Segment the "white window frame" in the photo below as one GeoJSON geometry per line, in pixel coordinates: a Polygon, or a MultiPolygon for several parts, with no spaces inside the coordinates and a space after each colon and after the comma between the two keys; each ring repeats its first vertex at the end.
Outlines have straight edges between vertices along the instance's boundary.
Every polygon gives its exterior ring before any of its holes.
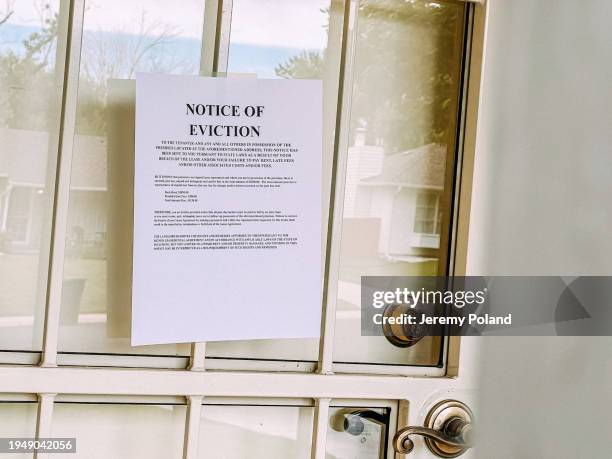
{"type": "Polygon", "coordinates": [[[415,212],[415,218],[413,224],[413,232],[416,234],[420,234],[430,236],[438,236],[440,235],[442,223],[440,221],[440,203],[442,196],[438,193],[430,191],[419,191],[416,196],[416,208],[418,213],[419,206],[419,197],[424,196],[433,196],[435,200],[433,219],[433,227],[431,232],[416,231],[417,223],[421,223],[424,219],[419,219],[415,212]]]}

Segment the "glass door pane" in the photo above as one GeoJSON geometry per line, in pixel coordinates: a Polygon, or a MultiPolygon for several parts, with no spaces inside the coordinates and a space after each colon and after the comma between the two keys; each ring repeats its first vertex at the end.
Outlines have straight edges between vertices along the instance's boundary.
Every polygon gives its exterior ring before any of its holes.
{"type": "MultiPolygon", "coordinates": [[[[249,73],[259,78],[312,79],[322,80],[324,97],[323,120],[324,138],[323,177],[322,252],[325,259],[323,244],[326,238],[329,193],[331,177],[340,57],[340,44],[342,29],[343,2],[336,0],[269,0],[264,2],[257,0],[234,0],[228,66],[228,73],[249,73]]],[[[279,360],[316,361],[318,356],[318,339],[297,339],[293,340],[264,340],[208,343],[207,358],[249,358],[279,360]]],[[[296,363],[295,369],[302,368],[296,363]]]]}
{"type": "MultiPolygon", "coordinates": [[[[124,458],[137,459],[181,459],[186,410],[185,405],[97,404],[84,404],[59,402],[54,405],[52,436],[59,438],[76,438],[77,457],[92,459],[124,458]]],[[[54,454],[54,457],[70,459],[76,455],[68,454],[54,454]]]]}
{"type": "MultiPolygon", "coordinates": [[[[0,402],[0,438],[34,438],[36,429],[37,402],[0,402]]],[[[14,454],[6,454],[9,459],[32,459],[32,453],[14,454]]],[[[5,455],[0,454],[0,457],[5,457],[5,455]]]]}
{"type": "Polygon", "coordinates": [[[131,255],[133,172],[134,99],[134,80],[136,72],[155,72],[181,74],[199,74],[204,1],[186,0],[173,5],[170,12],[168,3],[156,0],[141,0],[133,1],[109,0],[101,3],[86,0],[77,107],[76,136],[72,139],[74,149],[70,194],[60,333],[59,351],[131,354],[188,355],[188,345],[130,347],[129,340],[131,313],[131,255]]]}
{"type": "Polygon", "coordinates": [[[0,25],[0,350],[41,350],[42,331],[47,280],[50,228],[56,168],[62,82],[60,77],[65,63],[58,54],[58,30],[62,21],[59,16],[59,0],[45,1],[45,8],[37,8],[38,2],[3,2],[0,8],[0,17],[7,17],[0,25]]]}
{"type": "Polygon", "coordinates": [[[441,338],[425,338],[411,348],[396,348],[383,337],[364,337],[360,335],[360,276],[431,276],[445,273],[450,239],[450,217],[465,28],[466,7],[464,3],[451,1],[432,2],[423,0],[362,0],[359,7],[354,62],[349,137],[337,306],[335,361],[403,365],[439,365],[441,352],[441,338]]]}
{"type": "Polygon", "coordinates": [[[306,459],[310,458],[311,438],[314,409],[310,407],[282,406],[246,406],[224,405],[203,405],[200,429],[200,438],[199,457],[203,459],[207,458],[240,459],[246,458],[259,459],[306,459]]]}

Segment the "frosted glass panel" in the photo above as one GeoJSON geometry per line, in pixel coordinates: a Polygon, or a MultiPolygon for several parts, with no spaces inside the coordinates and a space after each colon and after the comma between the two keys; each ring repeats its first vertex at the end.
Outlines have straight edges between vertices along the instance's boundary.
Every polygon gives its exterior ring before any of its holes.
{"type": "Polygon", "coordinates": [[[183,74],[198,74],[199,68],[204,2],[196,0],[186,0],[173,5],[169,14],[168,3],[151,0],[124,1],[110,0],[103,2],[86,1],[78,94],[76,134],[73,140],[73,156],[62,301],[59,351],[133,354],[188,355],[188,345],[131,347],[129,343],[131,312],[131,261],[134,101],[133,81],[136,72],[153,72],[183,74]]]}
{"type": "MultiPolygon", "coordinates": [[[[77,438],[77,457],[91,459],[125,458],[136,459],[181,459],[186,407],[182,405],[152,405],[56,403],[54,408],[52,436],[62,438],[77,438]]],[[[53,454],[54,458],[75,459],[75,454],[53,454]]]]}
{"type": "Polygon", "coordinates": [[[37,9],[38,1],[2,2],[0,9],[0,25],[0,350],[41,350],[42,329],[47,278],[52,203],[55,180],[62,80],[59,73],[65,64],[56,54],[59,22],[59,0],[45,1],[46,8],[37,9]]]}
{"type": "Polygon", "coordinates": [[[446,257],[449,247],[450,210],[463,50],[465,5],[460,2],[444,2],[385,0],[362,0],[359,7],[357,27],[345,192],[337,305],[336,339],[334,360],[338,362],[377,363],[404,365],[438,365],[440,361],[441,338],[426,338],[410,349],[395,347],[383,337],[362,337],[360,333],[360,276],[426,276],[446,273],[446,257]]]}
{"type": "Polygon", "coordinates": [[[204,405],[201,413],[199,458],[240,459],[246,458],[255,459],[309,459],[313,417],[313,407],[261,406],[250,406],[204,405]]]}

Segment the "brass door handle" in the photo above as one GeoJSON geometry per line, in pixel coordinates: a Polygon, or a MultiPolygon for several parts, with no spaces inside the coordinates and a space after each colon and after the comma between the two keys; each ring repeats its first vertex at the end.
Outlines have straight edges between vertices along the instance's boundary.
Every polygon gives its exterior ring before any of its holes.
{"type": "MultiPolygon", "coordinates": [[[[411,435],[420,435],[449,447],[460,448],[466,450],[472,446],[470,442],[466,440],[465,434],[463,435],[452,436],[442,431],[416,426],[412,426],[402,429],[394,438],[394,447],[398,453],[406,454],[412,451],[414,447],[414,443],[410,438],[411,435]]],[[[466,427],[470,426],[469,423],[466,427]]]]}
{"type": "Polygon", "coordinates": [[[408,426],[398,431],[394,437],[393,444],[395,451],[401,454],[408,454],[414,449],[414,443],[410,436],[415,435],[425,436],[425,442],[430,451],[440,457],[451,458],[459,456],[472,447],[473,415],[470,409],[464,403],[454,400],[445,400],[436,404],[429,412],[425,420],[425,426],[408,426]]]}

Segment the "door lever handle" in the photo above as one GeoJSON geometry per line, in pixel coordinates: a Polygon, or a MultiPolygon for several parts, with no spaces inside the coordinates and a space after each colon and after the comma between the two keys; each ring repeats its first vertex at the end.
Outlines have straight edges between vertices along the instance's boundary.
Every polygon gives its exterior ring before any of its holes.
{"type": "Polygon", "coordinates": [[[393,440],[393,445],[396,452],[402,454],[409,454],[414,449],[414,442],[410,437],[414,435],[424,436],[426,444],[431,451],[439,457],[448,458],[457,457],[473,446],[473,415],[470,409],[463,403],[453,400],[445,400],[435,405],[428,414],[425,420],[425,426],[408,426],[398,431],[393,440]]]}
{"type": "Polygon", "coordinates": [[[465,435],[452,436],[442,431],[418,426],[409,426],[399,431],[394,438],[394,447],[396,451],[401,454],[407,454],[412,451],[414,447],[414,443],[410,437],[412,435],[420,435],[428,439],[449,447],[460,448],[464,450],[468,449],[473,445],[468,441],[466,441],[465,435]]]}

